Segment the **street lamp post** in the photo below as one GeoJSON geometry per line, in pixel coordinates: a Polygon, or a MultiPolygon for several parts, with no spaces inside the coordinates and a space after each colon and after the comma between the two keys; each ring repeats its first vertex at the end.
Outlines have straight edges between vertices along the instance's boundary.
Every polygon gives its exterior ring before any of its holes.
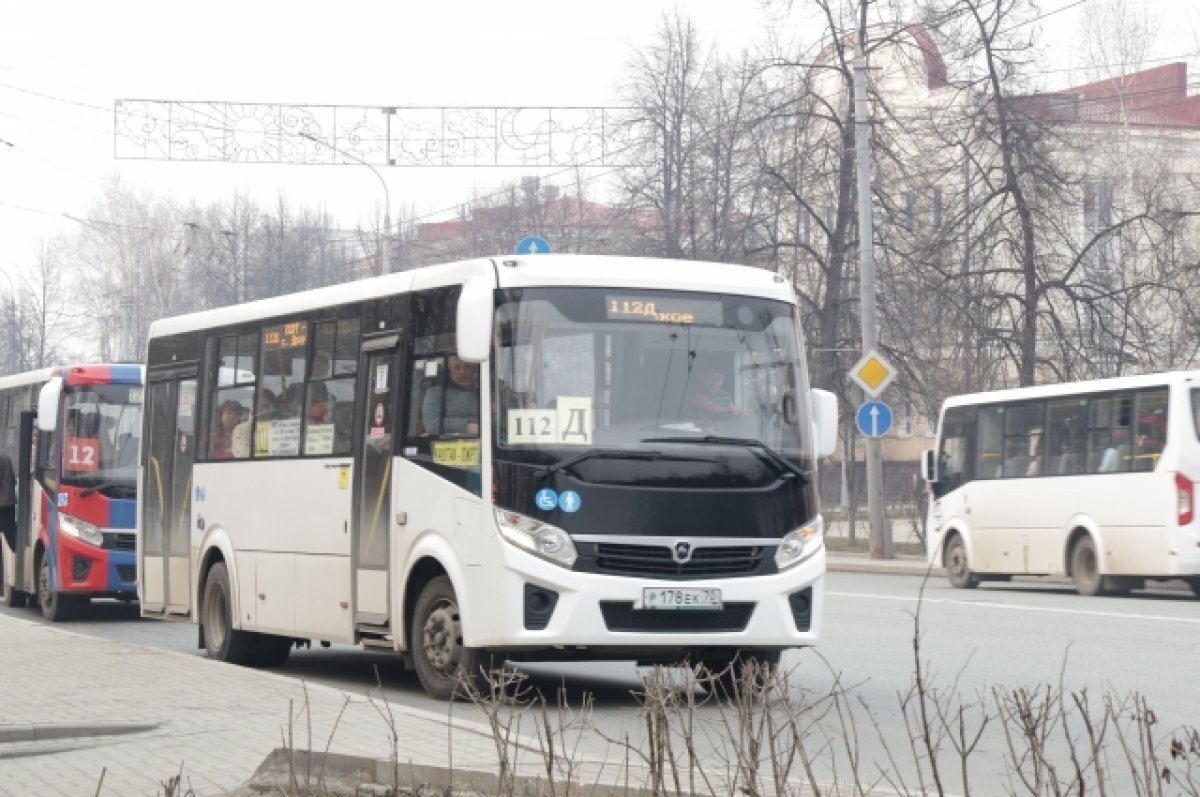
{"type": "Polygon", "coordinates": [[[383,189],[385,202],[382,234],[377,239],[377,252],[379,253],[382,273],[387,274],[392,273],[390,245],[388,238],[391,226],[390,213],[390,193],[386,182],[382,175],[373,165],[353,154],[345,151],[306,132],[299,132],[300,136],[321,146],[329,147],[334,153],[368,168],[378,178],[383,189]]]}

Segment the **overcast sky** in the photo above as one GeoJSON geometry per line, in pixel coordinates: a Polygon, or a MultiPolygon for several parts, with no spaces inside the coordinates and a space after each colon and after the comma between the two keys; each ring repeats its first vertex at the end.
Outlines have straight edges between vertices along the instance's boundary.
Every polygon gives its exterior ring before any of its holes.
{"type": "MultiPolygon", "coordinates": [[[[0,269],[14,275],[28,268],[39,237],[79,229],[61,214],[84,216],[100,192],[97,182],[117,172],[130,186],[209,201],[245,188],[266,204],[282,190],[296,203],[325,205],[343,227],[366,221],[383,200],[379,179],[362,166],[310,167],[114,160],[113,106],[119,98],[351,105],[615,105],[615,89],[636,48],[652,41],[662,14],[676,6],[695,22],[704,40],[731,54],[760,40],[769,17],[758,0],[413,0],[317,2],[306,0],[211,0],[188,4],[158,0],[0,0],[0,139],[17,147],[0,146],[0,269]]],[[[475,190],[482,192],[534,170],[394,168],[383,170],[394,206],[410,207],[432,219],[475,190]]],[[[1160,33],[1152,56],[1196,55],[1200,47],[1200,3],[1195,0],[1128,0],[1136,7],[1149,9],[1160,33]]],[[[1042,0],[1050,48],[1047,67],[1065,68],[1083,14],[1104,0],[1042,0]]],[[[1192,92],[1200,91],[1200,74],[1192,73],[1192,92]]],[[[803,17],[794,13],[789,23],[803,27],[803,17]]],[[[1068,86],[1068,74],[1048,83],[1068,86]]]]}

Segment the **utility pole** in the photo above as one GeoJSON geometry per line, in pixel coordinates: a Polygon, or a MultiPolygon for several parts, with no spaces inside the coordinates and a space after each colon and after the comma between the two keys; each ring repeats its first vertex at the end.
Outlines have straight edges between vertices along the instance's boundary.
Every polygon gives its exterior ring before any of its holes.
{"type": "MultiPolygon", "coordinates": [[[[869,0],[861,0],[857,50],[854,58],[853,81],[855,126],[855,141],[861,306],[861,332],[864,352],[875,352],[878,344],[876,304],[876,285],[873,237],[872,196],[870,161],[870,122],[867,98],[866,15],[869,0]]],[[[866,468],[868,507],[870,519],[870,557],[875,558],[893,558],[890,529],[886,525],[882,494],[881,440],[876,436],[868,436],[866,440],[866,468]]]]}

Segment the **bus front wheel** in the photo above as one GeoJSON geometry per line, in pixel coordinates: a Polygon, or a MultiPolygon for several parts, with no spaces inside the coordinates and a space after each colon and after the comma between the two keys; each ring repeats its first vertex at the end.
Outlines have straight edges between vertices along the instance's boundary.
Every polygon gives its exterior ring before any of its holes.
{"type": "Polygon", "coordinates": [[[1074,584],[1079,594],[1090,597],[1104,594],[1104,583],[1099,571],[1099,559],[1094,541],[1090,536],[1081,536],[1072,549],[1071,560],[1071,573],[1074,584]]]}
{"type": "Polygon", "coordinates": [[[256,651],[254,634],[233,629],[231,590],[227,568],[223,562],[218,562],[210,569],[205,586],[201,620],[205,648],[208,657],[233,664],[248,665],[254,662],[256,651]]]}
{"type": "Polygon", "coordinates": [[[69,619],[75,604],[75,597],[57,592],[52,589],[49,558],[43,555],[40,559],[39,565],[38,590],[38,599],[43,617],[50,622],[59,622],[69,619]]]}
{"type": "Polygon", "coordinates": [[[417,599],[410,625],[410,649],[414,667],[422,686],[430,695],[443,700],[471,697],[472,690],[483,691],[492,661],[485,651],[464,646],[461,613],[451,581],[447,576],[439,576],[427,583],[417,599]]]}
{"type": "Polygon", "coordinates": [[[979,577],[970,570],[965,544],[960,536],[956,534],[952,537],[947,546],[945,554],[945,566],[948,578],[953,587],[963,589],[972,589],[978,586],[980,582],[979,577]]]}

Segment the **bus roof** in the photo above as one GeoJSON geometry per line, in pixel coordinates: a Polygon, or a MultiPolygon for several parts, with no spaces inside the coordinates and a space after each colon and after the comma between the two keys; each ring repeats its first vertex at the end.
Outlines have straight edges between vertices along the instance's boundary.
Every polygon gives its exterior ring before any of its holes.
{"type": "Polygon", "coordinates": [[[1097,393],[1166,385],[1193,383],[1200,385],[1200,371],[1172,371],[1075,382],[1049,384],[1037,386],[990,391],[952,396],[945,400],[943,407],[948,407],[1005,402],[1089,393],[1097,393]]]}
{"type": "Polygon", "coordinates": [[[45,383],[55,376],[62,377],[66,385],[73,386],[92,384],[144,384],[144,367],[138,364],[116,364],[88,363],[47,367],[9,376],[0,377],[0,390],[28,385],[45,383]]]}
{"type": "Polygon", "coordinates": [[[764,269],[720,263],[646,258],[587,255],[511,255],[442,264],[159,320],[150,325],[149,338],[258,320],[396,294],[460,283],[476,275],[498,275],[500,288],[544,286],[575,287],[593,286],[691,291],[707,291],[764,297],[792,303],[796,302],[791,284],[784,278],[764,269]]]}

